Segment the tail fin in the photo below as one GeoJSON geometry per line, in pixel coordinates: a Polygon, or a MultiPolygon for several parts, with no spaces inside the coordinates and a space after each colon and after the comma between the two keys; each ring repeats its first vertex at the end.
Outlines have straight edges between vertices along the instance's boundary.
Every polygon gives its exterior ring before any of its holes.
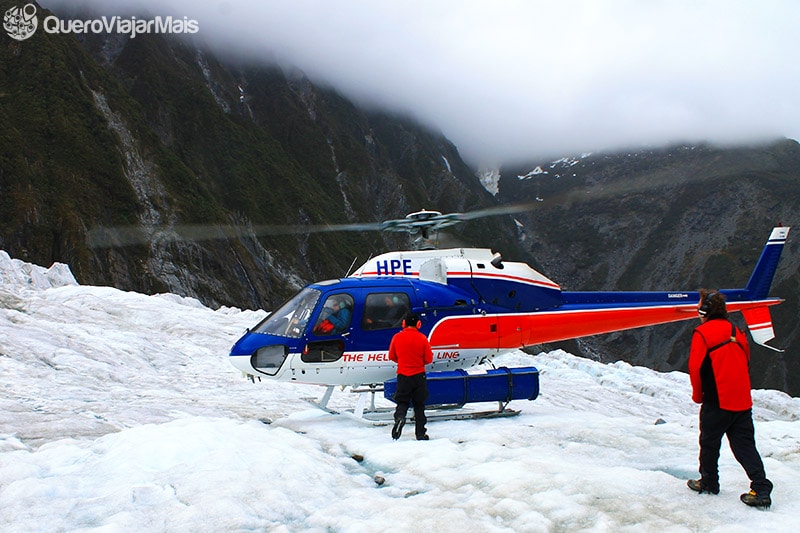
{"type": "MultiPolygon", "coordinates": [[[[767,298],[789,230],[789,227],[774,227],[745,289],[747,296],[750,300],[762,300],[767,298]]],[[[774,331],[770,311],[767,306],[744,309],[742,313],[749,329],[754,342],[776,351],[784,351],[765,344],[774,337],[774,331]]]]}
{"type": "Polygon", "coordinates": [[[747,284],[746,289],[749,293],[750,298],[754,300],[767,298],[776,270],[790,227],[774,227],[772,232],[765,246],[753,272],[747,284]]]}

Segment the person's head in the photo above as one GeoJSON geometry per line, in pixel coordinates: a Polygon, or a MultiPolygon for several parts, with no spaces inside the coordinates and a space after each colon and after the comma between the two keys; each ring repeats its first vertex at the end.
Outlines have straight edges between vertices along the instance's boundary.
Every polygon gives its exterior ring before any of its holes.
{"type": "Polygon", "coordinates": [[[403,327],[409,327],[420,328],[421,324],[420,316],[413,312],[409,312],[403,320],[403,327]]]}
{"type": "Polygon", "coordinates": [[[698,313],[702,319],[721,318],[727,318],[728,316],[725,301],[725,296],[721,293],[715,290],[702,289],[699,291],[700,297],[698,308],[698,313]]]}

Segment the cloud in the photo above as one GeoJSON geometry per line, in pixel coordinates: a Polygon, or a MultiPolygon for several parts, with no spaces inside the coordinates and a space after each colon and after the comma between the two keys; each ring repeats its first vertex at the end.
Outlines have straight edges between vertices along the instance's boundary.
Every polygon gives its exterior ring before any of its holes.
{"type": "MultiPolygon", "coordinates": [[[[125,9],[145,9],[154,15],[188,16],[199,21],[200,36],[221,50],[298,66],[314,81],[327,83],[355,101],[406,113],[443,132],[472,164],[494,163],[633,146],[688,141],[732,143],[784,136],[800,139],[800,70],[795,65],[800,19],[800,3],[791,0],[741,1],[642,1],[420,0],[347,0],[237,1],[143,0],[129,3],[92,0],[83,3],[112,14],[125,9]]],[[[43,1],[46,8],[67,5],[67,0],[43,1]]]]}

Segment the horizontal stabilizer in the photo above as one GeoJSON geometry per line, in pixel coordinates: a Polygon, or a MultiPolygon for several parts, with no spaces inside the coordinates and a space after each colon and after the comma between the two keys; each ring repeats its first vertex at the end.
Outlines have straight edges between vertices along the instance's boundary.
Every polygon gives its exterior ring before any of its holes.
{"type": "Polygon", "coordinates": [[[783,350],[775,348],[765,343],[775,337],[770,311],[768,307],[759,307],[741,311],[754,342],[760,345],[779,352],[783,352],[783,350]]]}

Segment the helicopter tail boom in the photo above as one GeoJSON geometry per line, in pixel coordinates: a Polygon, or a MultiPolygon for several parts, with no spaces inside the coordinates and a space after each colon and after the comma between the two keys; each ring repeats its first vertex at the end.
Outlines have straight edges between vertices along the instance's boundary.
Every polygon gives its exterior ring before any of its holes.
{"type": "MultiPolygon", "coordinates": [[[[681,293],[681,301],[667,302],[668,295],[677,293],[649,293],[663,295],[663,300],[646,303],[642,301],[625,303],[618,300],[588,305],[569,304],[554,310],[518,313],[489,314],[480,316],[447,317],[436,324],[429,335],[434,349],[440,346],[456,346],[460,349],[486,347],[488,335],[493,336],[498,349],[503,350],[571,339],[687,320],[697,317],[698,293],[681,293]]],[[[742,311],[745,316],[763,316],[763,312],[769,313],[768,306],[780,304],[783,300],[775,298],[762,300],[729,302],[727,307],[730,312],[742,311]]],[[[771,322],[759,321],[762,336],[771,338],[771,322]]],[[[643,293],[630,293],[640,298],[643,293]]],[[[757,342],[762,338],[753,336],[757,342]]]]}
{"type": "MultiPolygon", "coordinates": [[[[449,317],[439,322],[431,332],[431,342],[434,346],[456,343],[463,349],[484,344],[487,333],[495,337],[499,349],[508,349],[679,321],[696,318],[700,294],[696,291],[642,292],[579,292],[561,291],[563,303],[555,308],[533,312],[489,314],[483,316],[449,317]]],[[[728,312],[742,312],[755,342],[768,347],[765,342],[775,337],[768,307],[782,303],[783,299],[767,297],[788,232],[789,228],[778,227],[773,230],[745,289],[720,289],[726,297],[728,312]]]]}

